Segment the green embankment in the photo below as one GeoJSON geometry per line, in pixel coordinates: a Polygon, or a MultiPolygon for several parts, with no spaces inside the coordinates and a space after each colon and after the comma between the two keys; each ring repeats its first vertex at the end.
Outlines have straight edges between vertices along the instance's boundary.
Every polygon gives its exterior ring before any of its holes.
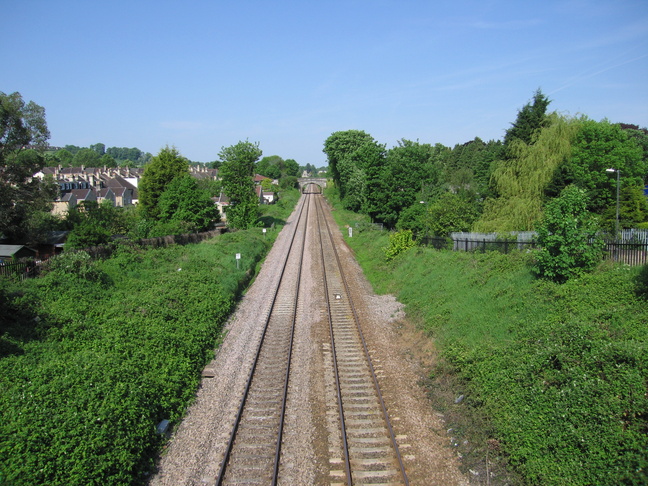
{"type": "Polygon", "coordinates": [[[479,433],[471,435],[470,427],[463,425],[466,442],[483,441],[471,452],[506,457],[520,484],[547,485],[587,485],[648,484],[648,302],[637,294],[639,269],[607,263],[585,277],[559,285],[536,280],[530,271],[533,254],[463,253],[416,247],[386,263],[383,249],[389,245],[387,233],[371,229],[364,218],[336,207],[335,217],[377,293],[393,293],[406,307],[407,314],[437,343],[442,359],[430,380],[431,388],[449,380],[458,389],[445,404],[436,402],[447,411],[486,418],[479,433]],[[353,238],[349,238],[346,226],[354,227],[353,238]]]}
{"type": "Polygon", "coordinates": [[[91,261],[86,253],[66,254],[44,276],[19,283],[0,280],[0,485],[113,485],[144,484],[164,438],[155,429],[165,419],[176,425],[194,396],[203,366],[211,359],[224,322],[270,248],[282,223],[291,211],[299,195],[296,189],[275,206],[265,207],[264,223],[276,225],[264,236],[260,228],[225,234],[199,244],[156,249],[123,247],[105,261],[91,261]],[[241,253],[240,268],[236,266],[235,253],[241,253]]]}

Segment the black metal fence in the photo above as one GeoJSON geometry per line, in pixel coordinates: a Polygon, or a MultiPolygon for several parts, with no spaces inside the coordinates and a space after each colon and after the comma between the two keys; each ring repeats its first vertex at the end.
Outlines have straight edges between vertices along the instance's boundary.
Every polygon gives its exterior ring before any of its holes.
{"type": "MultiPolygon", "coordinates": [[[[503,253],[509,253],[513,251],[524,251],[540,247],[535,240],[525,241],[486,239],[481,239],[428,237],[424,237],[419,239],[422,245],[429,246],[438,249],[444,249],[456,251],[469,251],[476,252],[497,251],[503,253]]],[[[635,243],[607,241],[604,246],[604,251],[606,258],[634,266],[648,264],[648,243],[641,242],[635,243]]]]}

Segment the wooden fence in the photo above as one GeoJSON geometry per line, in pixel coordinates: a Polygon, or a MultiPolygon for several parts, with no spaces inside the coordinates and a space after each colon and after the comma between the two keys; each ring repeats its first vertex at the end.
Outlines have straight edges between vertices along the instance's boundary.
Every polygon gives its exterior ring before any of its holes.
{"type": "Polygon", "coordinates": [[[4,262],[0,263],[0,276],[18,280],[23,280],[36,275],[38,271],[38,263],[33,260],[23,260],[25,261],[9,262],[4,262]]]}

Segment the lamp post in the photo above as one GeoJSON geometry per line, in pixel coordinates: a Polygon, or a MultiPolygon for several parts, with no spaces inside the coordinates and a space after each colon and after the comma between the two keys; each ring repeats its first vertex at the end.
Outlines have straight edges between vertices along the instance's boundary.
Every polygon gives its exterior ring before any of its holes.
{"type": "Polygon", "coordinates": [[[608,168],[610,169],[606,169],[606,172],[616,172],[617,178],[616,204],[616,215],[615,236],[615,240],[618,239],[619,233],[619,201],[620,179],[620,170],[618,169],[608,168]]]}

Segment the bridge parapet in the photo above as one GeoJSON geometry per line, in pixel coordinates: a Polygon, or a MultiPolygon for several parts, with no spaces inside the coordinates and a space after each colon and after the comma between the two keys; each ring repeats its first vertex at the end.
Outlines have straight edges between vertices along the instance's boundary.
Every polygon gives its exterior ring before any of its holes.
{"type": "Polygon", "coordinates": [[[300,190],[304,190],[302,189],[309,184],[314,184],[318,185],[322,189],[326,187],[327,179],[325,178],[316,178],[310,177],[312,178],[300,178],[298,179],[298,183],[300,190]]]}

